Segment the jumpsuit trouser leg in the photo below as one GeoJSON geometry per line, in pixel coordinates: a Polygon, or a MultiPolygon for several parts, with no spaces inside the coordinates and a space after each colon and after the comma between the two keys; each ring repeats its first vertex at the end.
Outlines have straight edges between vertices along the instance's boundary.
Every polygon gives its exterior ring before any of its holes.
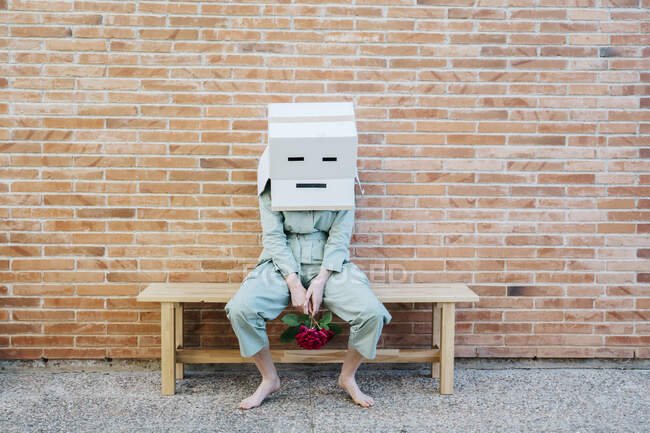
{"type": "Polygon", "coordinates": [[[247,275],[239,289],[224,307],[225,312],[238,339],[242,357],[251,357],[260,350],[269,345],[269,340],[266,331],[266,321],[275,319],[289,304],[291,297],[287,284],[282,276],[275,268],[272,262],[268,261],[257,266],[247,275]]]}
{"type": "Polygon", "coordinates": [[[323,305],[332,312],[350,325],[350,335],[348,341],[348,348],[355,348],[365,359],[374,359],[376,355],[376,349],[384,326],[392,321],[392,316],[371,289],[369,280],[363,271],[355,263],[347,262],[343,264],[341,272],[333,272],[325,285],[323,297],[323,305]]]}

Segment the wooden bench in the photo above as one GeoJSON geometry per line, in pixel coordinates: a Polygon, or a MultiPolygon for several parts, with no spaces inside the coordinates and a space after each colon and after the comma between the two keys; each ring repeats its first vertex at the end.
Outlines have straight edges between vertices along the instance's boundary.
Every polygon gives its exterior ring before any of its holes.
{"type": "MultiPolygon", "coordinates": [[[[137,297],[138,302],[155,302],[161,304],[161,359],[162,395],[171,395],[175,394],[175,380],[184,376],[184,364],[197,363],[236,363],[253,362],[252,358],[241,357],[239,349],[184,349],[183,344],[183,312],[185,303],[226,303],[240,287],[240,283],[154,283],[145,288],[137,297]]],[[[454,364],[455,302],[474,302],[479,300],[479,296],[464,284],[393,283],[387,284],[373,283],[372,288],[374,292],[383,303],[432,303],[432,347],[428,349],[377,349],[377,358],[363,362],[430,362],[432,378],[440,378],[440,394],[453,394],[454,364]]],[[[288,363],[342,363],[346,349],[327,349],[313,350],[297,349],[295,350],[271,350],[273,362],[288,363]]]]}

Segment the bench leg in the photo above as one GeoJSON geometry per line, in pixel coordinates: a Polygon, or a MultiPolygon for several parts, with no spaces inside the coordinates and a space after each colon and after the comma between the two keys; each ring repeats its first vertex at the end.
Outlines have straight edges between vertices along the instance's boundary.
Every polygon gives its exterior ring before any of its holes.
{"type": "MultiPolygon", "coordinates": [[[[176,303],[175,308],[175,348],[178,349],[183,347],[183,334],[184,324],[183,320],[184,304],[182,303],[176,303]]],[[[175,375],[176,379],[184,379],[184,364],[176,362],[175,367],[175,375]]]]}
{"type": "Polygon", "coordinates": [[[452,394],[454,383],[454,349],[455,327],[455,303],[442,303],[441,331],[440,382],[440,394],[452,394]]]}
{"type": "MultiPolygon", "coordinates": [[[[439,303],[432,303],[432,348],[440,349],[441,309],[439,303]]],[[[431,371],[431,378],[440,378],[440,366],[439,359],[434,359],[436,360],[432,360],[431,371]]]]}
{"type": "Polygon", "coordinates": [[[161,305],[161,373],[162,395],[173,395],[175,392],[175,333],[174,321],[175,319],[174,304],[170,302],[163,302],[161,305]]]}

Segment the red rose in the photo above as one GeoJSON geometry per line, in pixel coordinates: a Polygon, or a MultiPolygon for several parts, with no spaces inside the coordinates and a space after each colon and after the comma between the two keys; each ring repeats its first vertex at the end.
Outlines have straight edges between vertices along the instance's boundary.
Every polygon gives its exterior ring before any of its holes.
{"type": "Polygon", "coordinates": [[[327,342],[336,334],[332,331],[324,328],[319,331],[322,333],[326,336],[326,342],[327,342]]]}
{"type": "Polygon", "coordinates": [[[313,350],[322,348],[329,340],[333,334],[330,335],[331,331],[323,329],[310,328],[300,324],[299,331],[296,335],[295,338],[299,346],[306,349],[313,350]]]}

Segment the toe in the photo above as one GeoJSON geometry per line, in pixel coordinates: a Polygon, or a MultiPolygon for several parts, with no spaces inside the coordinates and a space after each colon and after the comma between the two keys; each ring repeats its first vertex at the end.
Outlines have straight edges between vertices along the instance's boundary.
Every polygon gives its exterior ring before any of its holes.
{"type": "Polygon", "coordinates": [[[245,399],[240,403],[239,407],[243,409],[250,409],[253,405],[252,403],[249,399],[245,399]]]}

